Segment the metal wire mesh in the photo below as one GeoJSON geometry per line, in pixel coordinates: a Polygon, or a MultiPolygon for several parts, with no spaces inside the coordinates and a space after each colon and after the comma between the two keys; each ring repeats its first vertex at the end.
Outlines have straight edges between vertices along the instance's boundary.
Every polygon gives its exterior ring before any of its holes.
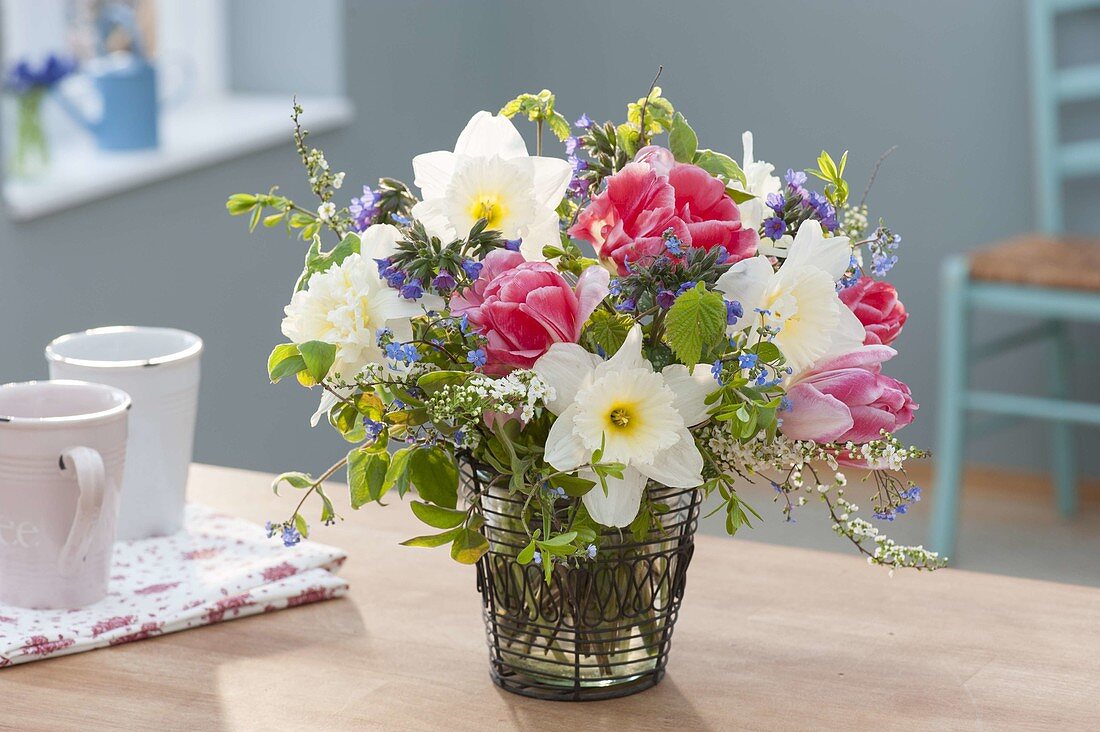
{"type": "Polygon", "coordinates": [[[674,625],[686,583],[686,571],[693,553],[700,498],[698,489],[673,489],[652,484],[648,488],[651,501],[669,507],[643,541],[635,541],[628,530],[605,531],[596,559],[556,563],[548,585],[539,565],[520,566],[515,558],[529,541],[521,519],[525,495],[509,496],[507,486],[493,481],[493,472],[468,460],[462,460],[460,473],[466,492],[479,503],[486,522],[482,529],[490,548],[477,564],[478,589],[482,595],[492,677],[500,687],[522,695],[551,700],[594,700],[625,696],[656,685],[664,675],[674,625]]]}

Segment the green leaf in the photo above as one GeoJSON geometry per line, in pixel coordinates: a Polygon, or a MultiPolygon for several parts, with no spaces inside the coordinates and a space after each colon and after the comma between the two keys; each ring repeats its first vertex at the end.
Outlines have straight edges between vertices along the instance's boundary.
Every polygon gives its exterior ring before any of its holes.
{"type": "Polygon", "coordinates": [[[410,505],[414,514],[423,522],[435,528],[448,529],[461,525],[465,520],[467,515],[466,511],[441,507],[418,501],[412,501],[410,505]]]}
{"type": "Polygon", "coordinates": [[[450,371],[440,370],[426,373],[419,378],[417,382],[418,387],[430,395],[434,393],[445,386],[462,384],[470,377],[471,373],[463,371],[450,371]]]}
{"type": "Polygon", "coordinates": [[[584,495],[588,492],[596,485],[595,481],[590,480],[576,476],[564,474],[560,474],[554,476],[549,479],[551,486],[564,489],[567,495],[573,497],[579,497],[584,495]]]}
{"type": "Polygon", "coordinates": [[[348,461],[347,474],[352,508],[357,509],[369,502],[379,500],[388,489],[387,480],[390,463],[390,457],[384,446],[372,446],[368,448],[358,448],[349,452],[347,456],[348,461]]]}
{"type": "Polygon", "coordinates": [[[390,459],[383,487],[383,494],[392,488],[397,488],[399,496],[403,496],[409,488],[411,479],[410,470],[410,460],[416,448],[407,447],[400,449],[393,453],[390,459]]]}
{"type": "Polygon", "coordinates": [[[625,123],[618,126],[616,130],[616,140],[617,146],[625,152],[628,158],[633,158],[637,152],[640,146],[640,136],[638,130],[629,124],[625,123]]]}
{"type": "Polygon", "coordinates": [[[561,547],[569,544],[576,538],[577,532],[571,531],[566,533],[555,536],[549,539],[538,542],[539,546],[546,547],[561,547]]]}
{"type": "Polygon", "coordinates": [[[306,368],[306,363],[295,344],[280,344],[273,349],[268,360],[268,371],[271,382],[276,383],[284,377],[296,374],[306,368]]]}
{"type": "Polygon", "coordinates": [[[548,117],[547,122],[550,129],[559,141],[565,141],[570,135],[570,125],[567,119],[559,113],[554,112],[548,117]]]}
{"type": "Polygon", "coordinates": [[[438,534],[421,536],[415,537],[402,542],[400,545],[414,547],[424,547],[428,548],[441,546],[451,542],[455,539],[462,530],[461,528],[457,528],[438,534]]]}
{"type": "Polygon", "coordinates": [[[293,519],[295,527],[303,538],[308,538],[309,532],[308,524],[304,518],[300,513],[295,513],[293,519]]]}
{"type": "Polygon", "coordinates": [[[726,190],[726,194],[738,205],[757,198],[757,197],[750,193],[738,189],[727,187],[726,190]]]}
{"type": "Polygon", "coordinates": [[[413,484],[422,499],[446,508],[454,509],[457,504],[458,470],[454,459],[439,446],[416,448],[409,459],[409,470],[413,484]]]}
{"type": "Polygon", "coordinates": [[[628,316],[603,309],[596,309],[589,318],[584,327],[584,333],[593,346],[598,346],[603,349],[605,353],[612,354],[618,351],[625,339],[633,322],[628,316]]]}
{"type": "Polygon", "coordinates": [[[534,554],[536,550],[536,542],[533,540],[527,544],[517,557],[517,562],[521,565],[528,565],[533,559],[534,554]]]}
{"type": "Polygon", "coordinates": [[[669,145],[676,161],[684,163],[689,163],[693,162],[698,142],[697,135],[681,113],[676,112],[673,117],[671,129],[669,135],[669,145]]]}
{"type": "Polygon", "coordinates": [[[627,117],[628,124],[640,131],[643,105],[645,109],[646,136],[650,137],[670,129],[673,121],[674,108],[670,101],[662,97],[662,89],[656,85],[650,93],[646,104],[646,97],[639,98],[636,102],[628,104],[627,117]]]}
{"type": "Polygon", "coordinates": [[[306,371],[313,380],[319,383],[325,379],[335,360],[337,349],[336,345],[315,340],[298,345],[298,349],[305,363],[306,371]]]}
{"type": "Polygon", "coordinates": [[[782,354],[779,348],[772,341],[762,341],[753,346],[750,350],[757,354],[759,360],[763,362],[770,363],[783,360],[782,354]]]}
{"type": "Polygon", "coordinates": [[[322,523],[327,523],[334,520],[336,516],[335,515],[334,507],[330,499],[319,484],[315,490],[315,491],[322,501],[322,506],[321,519],[322,523]]]}
{"type": "Polygon", "coordinates": [[[522,97],[518,97],[506,103],[499,111],[500,115],[510,119],[521,110],[521,101],[522,97]]]}
{"type": "Polygon", "coordinates": [[[312,486],[314,481],[309,475],[301,472],[294,471],[283,473],[277,476],[272,483],[272,489],[278,495],[278,487],[284,482],[297,489],[303,489],[312,486]]]}
{"type": "Polygon", "coordinates": [[[362,415],[354,405],[339,402],[330,409],[329,420],[332,425],[346,441],[357,444],[363,442],[366,438],[366,433],[362,415]]]}
{"type": "Polygon", "coordinates": [[[693,163],[715,176],[724,176],[727,180],[740,182],[743,186],[747,184],[745,175],[738,163],[728,156],[708,149],[704,149],[696,151],[693,163]]]}
{"type": "Polygon", "coordinates": [[[458,529],[459,533],[455,537],[452,544],[451,553],[452,558],[463,564],[474,564],[489,548],[488,542],[482,534],[469,529],[458,529]]]}
{"type": "Polygon", "coordinates": [[[331,266],[341,264],[347,256],[360,252],[361,242],[359,235],[354,233],[349,233],[330,251],[321,251],[321,242],[319,237],[315,236],[316,229],[320,227],[315,220],[308,219],[304,222],[300,219],[291,218],[292,227],[296,225],[296,221],[304,226],[302,234],[304,238],[311,239],[311,244],[307,251],[303,271],[296,284],[296,290],[305,289],[311,276],[328,270],[331,266]]]}
{"type": "Polygon", "coordinates": [[[695,287],[679,296],[668,312],[666,320],[666,337],[669,345],[681,361],[690,368],[698,363],[703,353],[721,342],[724,337],[726,326],[726,309],[722,296],[716,292],[708,292],[700,281],[695,287]]]}
{"type": "Polygon", "coordinates": [[[232,194],[227,201],[226,206],[228,213],[234,216],[241,215],[250,211],[257,203],[257,196],[253,194],[232,194]]]}

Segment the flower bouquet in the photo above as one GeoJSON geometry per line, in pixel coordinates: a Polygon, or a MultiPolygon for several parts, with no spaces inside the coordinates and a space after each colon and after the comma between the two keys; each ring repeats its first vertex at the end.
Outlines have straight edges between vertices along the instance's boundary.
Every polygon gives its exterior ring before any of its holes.
{"type": "Polygon", "coordinates": [[[856,512],[841,465],[860,467],[876,519],[892,521],[921,497],[903,467],[922,452],[902,445],[892,433],[910,423],[917,408],[906,385],[880,372],[907,317],[893,287],[881,279],[895,263],[899,238],[881,221],[871,226],[864,202],[850,203],[845,156],[820,155],[815,168],[775,177],[773,165],[754,159],[752,134],[743,133],[743,161],[701,146],[684,116],[654,87],[627,108],[625,122],[596,124],[584,114],[571,126],[548,91],[518,96],[495,114],[474,114],[450,151],[427,152],[412,159],[415,190],[387,177],[342,208],[334,201],[344,179],[306,139],[297,104],[293,113],[295,143],[319,206],[306,208],[277,193],[233,195],[227,210],[251,216],[251,226],[284,226],[308,242],[305,264],[281,325],[288,342],[275,347],[267,364],[272,382],[290,377],[323,393],[313,423],[325,419],[352,446],[345,459],[317,476],[289,471],[274,483],[303,492],[289,520],[267,525],[290,546],[310,530],[301,508],[309,497],[319,498],[321,522],[339,519],[323,481],[345,468],[352,509],[416,491],[410,509],[430,530],[403,543],[416,547],[448,546],[455,561],[477,565],[495,682],[510,690],[542,698],[594,700],[652,687],[662,677],[701,508],[722,513],[730,535],[760,516],[738,496],[738,481],[767,480],[786,519],[810,501],[831,515],[833,530],[875,565],[933,570],[944,562],[934,551],[896,544],[856,512]],[[519,115],[535,123],[535,156],[511,120],[519,115]],[[544,127],[564,144],[565,158],[543,155],[544,127]]]}

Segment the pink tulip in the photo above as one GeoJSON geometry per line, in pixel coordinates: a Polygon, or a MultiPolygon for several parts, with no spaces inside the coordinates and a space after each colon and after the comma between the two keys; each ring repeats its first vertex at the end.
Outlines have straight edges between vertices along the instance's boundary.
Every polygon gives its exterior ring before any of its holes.
{"type": "Polygon", "coordinates": [[[890,345],[898,336],[908,317],[905,307],[898,299],[896,288],[888,282],[874,280],[864,275],[855,285],[841,290],[839,296],[865,327],[865,345],[890,345]]]}
{"type": "Polygon", "coordinates": [[[793,379],[787,390],[791,410],[782,413],[781,431],[789,438],[823,442],[853,442],[859,444],[880,438],[880,429],[894,432],[909,424],[918,405],[912,401],[910,389],[902,382],[881,374],[881,363],[896,355],[895,349],[880,345],[869,345],[839,356],[828,358],[793,379]]]}
{"type": "Polygon", "coordinates": [[[686,237],[686,226],[675,226],[675,192],[666,178],[659,176],[648,163],[630,163],[608,179],[605,190],[588,204],[569,231],[569,235],[591,242],[602,261],[615,268],[620,275],[628,274],[627,261],[636,262],[648,257],[656,257],[663,249],[662,233],[670,227],[686,237]]]}
{"type": "Polygon", "coordinates": [[[726,194],[724,184],[698,166],[676,163],[668,149],[648,145],[640,151],[634,161],[606,180],[606,187],[580,214],[568,234],[592,243],[601,259],[621,275],[628,273],[627,262],[638,262],[663,253],[663,233],[670,228],[684,245],[708,249],[721,245],[728,252],[730,261],[737,261],[753,254],[758,244],[757,232],[743,228],[736,204],[726,194]]]}
{"type": "Polygon", "coordinates": [[[505,374],[516,368],[530,368],[555,342],[578,342],[583,323],[608,294],[609,273],[601,267],[593,266],[583,271],[574,289],[551,264],[544,262],[526,262],[520,254],[506,250],[494,250],[485,259],[479,277],[471,287],[452,296],[450,303],[453,315],[466,315],[474,328],[487,339],[485,373],[505,374]]]}
{"type": "Polygon", "coordinates": [[[670,171],[677,163],[672,153],[669,149],[654,145],[650,145],[642,148],[635,154],[634,162],[643,162],[649,165],[658,176],[668,177],[670,171]]]}
{"type": "Polygon", "coordinates": [[[686,164],[678,164],[671,169],[668,179],[675,191],[675,201],[677,216],[686,224],[688,236],[684,243],[709,250],[719,246],[725,248],[729,255],[728,262],[736,262],[754,254],[759,241],[756,230],[742,228],[739,209],[727,193],[723,183],[698,166],[686,164]]]}

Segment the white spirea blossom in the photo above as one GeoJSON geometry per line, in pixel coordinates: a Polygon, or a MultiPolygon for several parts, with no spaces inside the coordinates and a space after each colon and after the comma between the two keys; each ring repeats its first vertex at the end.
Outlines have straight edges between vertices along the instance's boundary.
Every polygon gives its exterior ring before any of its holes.
{"type": "Polygon", "coordinates": [[[432,395],[427,404],[429,415],[433,421],[460,427],[474,423],[480,423],[485,417],[494,413],[507,417],[517,412],[521,421],[525,423],[534,418],[542,406],[555,398],[555,391],[534,372],[527,370],[517,370],[501,378],[495,378],[478,373],[471,375],[464,383],[444,386],[432,395]]]}

